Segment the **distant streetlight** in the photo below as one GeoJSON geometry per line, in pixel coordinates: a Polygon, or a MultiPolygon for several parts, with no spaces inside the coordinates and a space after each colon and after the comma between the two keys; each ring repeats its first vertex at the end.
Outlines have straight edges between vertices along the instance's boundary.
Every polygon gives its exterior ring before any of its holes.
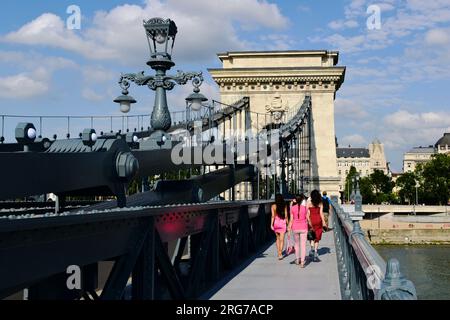
{"type": "Polygon", "coordinates": [[[419,186],[420,186],[418,181],[416,181],[415,190],[416,188],[416,205],[418,205],[418,190],[419,186]]]}

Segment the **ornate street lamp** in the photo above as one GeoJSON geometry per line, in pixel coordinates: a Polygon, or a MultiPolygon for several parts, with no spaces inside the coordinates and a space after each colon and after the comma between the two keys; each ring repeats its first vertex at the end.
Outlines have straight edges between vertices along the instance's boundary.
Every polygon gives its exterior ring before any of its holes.
{"type": "Polygon", "coordinates": [[[203,103],[208,100],[204,95],[200,93],[200,89],[199,88],[202,83],[202,79],[197,77],[195,77],[192,81],[193,87],[194,85],[193,93],[192,93],[185,99],[187,103],[187,107],[188,107],[194,111],[198,111],[203,107],[203,103]]]}
{"type": "Polygon", "coordinates": [[[113,101],[120,104],[122,112],[128,112],[131,104],[136,102],[132,97],[128,96],[128,90],[131,81],[140,86],[146,86],[150,89],[155,91],[155,101],[151,118],[151,126],[154,131],[148,140],[140,146],[151,149],[156,148],[171,148],[171,138],[166,132],[171,126],[171,118],[167,103],[166,90],[172,90],[176,84],[183,85],[193,79],[198,78],[200,83],[203,81],[202,72],[187,72],[177,71],[177,75],[166,75],[167,70],[171,69],[175,64],[172,60],[172,52],[177,32],[177,28],[175,22],[169,19],[153,18],[143,22],[143,24],[146,34],[150,51],[150,57],[147,63],[156,73],[152,76],[146,76],[143,71],[139,73],[133,73],[121,74],[119,83],[123,90],[121,95],[113,101]]]}
{"type": "Polygon", "coordinates": [[[133,97],[129,96],[128,95],[128,89],[130,86],[129,82],[125,80],[119,82],[120,87],[121,85],[122,91],[122,95],[117,97],[113,102],[119,103],[121,112],[126,113],[130,112],[131,104],[137,103],[136,102],[136,101],[133,97]]]}
{"type": "MultiPolygon", "coordinates": [[[[194,87],[193,92],[189,96],[185,98],[186,104],[186,133],[190,132],[191,110],[196,112],[200,111],[203,107],[207,107],[209,112],[208,116],[209,120],[209,128],[210,130],[212,126],[212,108],[204,104],[208,99],[204,95],[200,93],[200,87],[203,81],[202,77],[194,77],[192,80],[192,84],[194,87]]],[[[196,137],[200,142],[201,136],[196,137]]],[[[211,131],[209,130],[210,138],[211,141],[211,131]]],[[[189,139],[189,135],[184,138],[189,139]]]]}

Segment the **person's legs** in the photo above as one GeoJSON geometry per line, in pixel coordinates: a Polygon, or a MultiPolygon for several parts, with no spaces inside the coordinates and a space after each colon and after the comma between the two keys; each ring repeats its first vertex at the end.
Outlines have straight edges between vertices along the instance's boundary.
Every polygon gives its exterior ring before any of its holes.
{"type": "Polygon", "coordinates": [[[315,241],[314,245],[314,249],[316,253],[317,253],[319,245],[319,241],[315,241]]]}
{"type": "Polygon", "coordinates": [[[280,244],[280,234],[278,233],[276,233],[276,244],[278,257],[282,256],[281,255],[280,244]]]}
{"type": "Polygon", "coordinates": [[[280,232],[280,254],[278,255],[282,256],[282,254],[284,247],[285,232],[280,232]]]}
{"type": "Polygon", "coordinates": [[[301,234],[296,232],[294,234],[294,244],[296,260],[298,263],[300,260],[300,240],[301,234]]]}
{"type": "Polygon", "coordinates": [[[318,256],[318,252],[319,240],[316,240],[314,244],[314,261],[316,262],[320,262],[320,260],[318,256]]]}
{"type": "Polygon", "coordinates": [[[314,255],[314,240],[311,240],[310,243],[310,249],[309,256],[312,258],[314,255]]]}
{"type": "Polygon", "coordinates": [[[301,252],[300,256],[301,260],[301,265],[303,266],[305,262],[306,252],[307,232],[303,232],[299,234],[300,238],[300,246],[301,252]]]}

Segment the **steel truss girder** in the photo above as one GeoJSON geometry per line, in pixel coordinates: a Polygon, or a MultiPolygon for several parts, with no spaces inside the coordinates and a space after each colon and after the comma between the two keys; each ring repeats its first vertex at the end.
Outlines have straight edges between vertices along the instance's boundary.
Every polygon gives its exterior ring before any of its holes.
{"type": "MultiPolygon", "coordinates": [[[[172,296],[176,298],[184,296],[187,289],[183,289],[179,277],[178,266],[181,257],[179,252],[173,267],[169,268],[171,263],[162,244],[171,241],[211,230],[208,217],[214,217],[221,226],[214,231],[214,254],[221,257],[212,261],[220,261],[224,269],[231,267],[224,258],[224,237],[218,236],[226,225],[238,223],[241,215],[240,206],[248,207],[248,219],[258,219],[263,212],[261,208],[265,208],[264,215],[268,215],[270,203],[266,202],[215,203],[202,205],[163,207],[128,211],[66,216],[55,218],[43,218],[8,220],[0,224],[0,299],[28,287],[38,285],[53,275],[65,273],[69,265],[76,265],[82,267],[102,261],[116,259],[115,265],[101,298],[106,299],[120,299],[123,294],[123,289],[130,274],[133,273],[133,297],[145,299],[155,297],[154,273],[150,270],[156,270],[155,261],[162,272],[162,277],[167,283],[172,296]],[[186,225],[182,230],[175,228],[177,221],[185,221],[186,225]],[[148,280],[154,283],[147,287],[148,280]]],[[[86,290],[79,293],[86,296],[86,290]]],[[[96,295],[89,290],[91,297],[96,295]]],[[[209,255],[206,261],[213,259],[209,255]]]]}

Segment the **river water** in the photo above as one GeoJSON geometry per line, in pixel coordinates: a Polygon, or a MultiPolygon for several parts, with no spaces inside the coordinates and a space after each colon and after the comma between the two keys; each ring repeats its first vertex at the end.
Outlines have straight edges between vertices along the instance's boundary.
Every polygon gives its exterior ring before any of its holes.
{"type": "Polygon", "coordinates": [[[400,263],[401,272],[410,280],[415,284],[417,294],[419,299],[429,299],[450,300],[450,245],[379,245],[374,246],[379,253],[386,261],[390,258],[396,257],[400,263]]]}

